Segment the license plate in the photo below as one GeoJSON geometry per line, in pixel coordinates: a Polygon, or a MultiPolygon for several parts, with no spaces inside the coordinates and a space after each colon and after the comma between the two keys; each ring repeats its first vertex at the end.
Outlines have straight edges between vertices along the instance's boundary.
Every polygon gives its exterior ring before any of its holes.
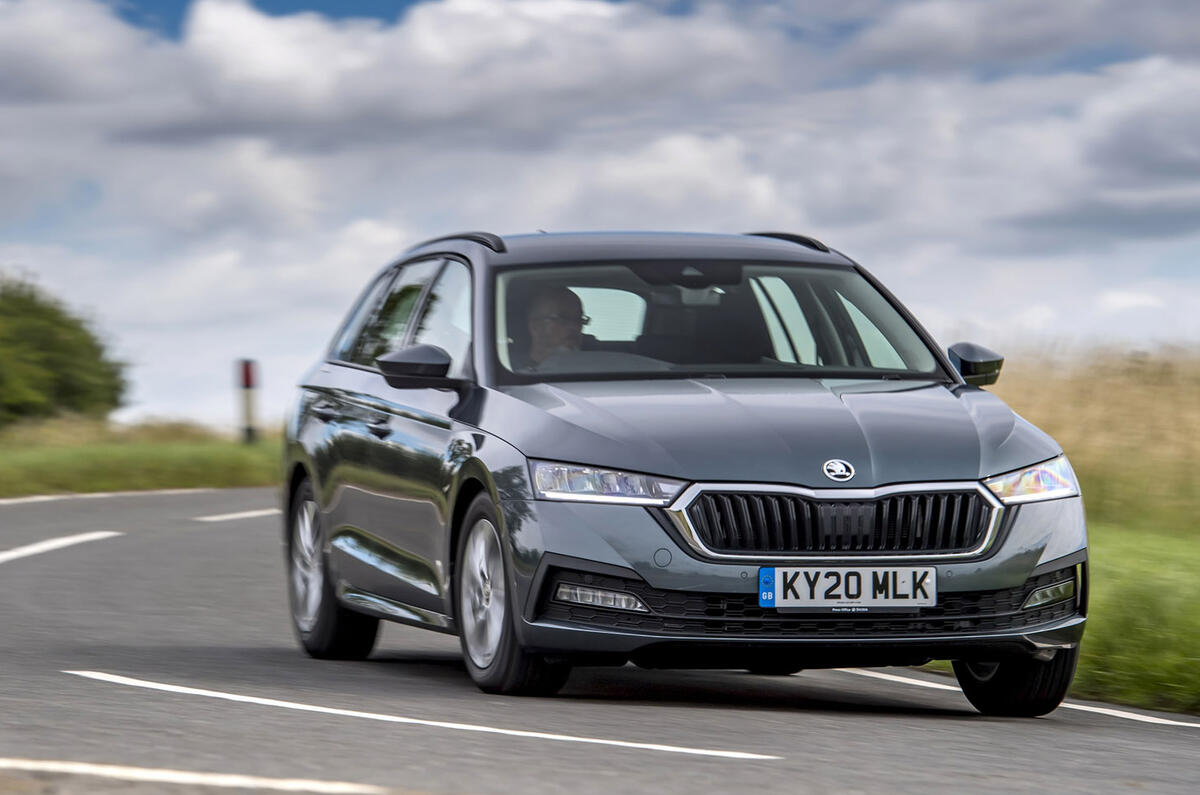
{"type": "Polygon", "coordinates": [[[866,612],[876,609],[912,609],[936,605],[936,569],[932,567],[764,567],[759,569],[759,606],[781,609],[824,610],[834,612],[866,612]]]}

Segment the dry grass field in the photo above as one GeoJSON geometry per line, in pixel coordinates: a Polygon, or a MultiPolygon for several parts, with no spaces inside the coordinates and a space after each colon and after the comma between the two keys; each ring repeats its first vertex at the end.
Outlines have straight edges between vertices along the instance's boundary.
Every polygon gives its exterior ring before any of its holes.
{"type": "Polygon", "coordinates": [[[1096,349],[1071,355],[1018,354],[1009,361],[993,391],[1020,414],[1052,435],[1065,449],[1082,483],[1090,520],[1132,529],[1189,535],[1194,531],[1200,502],[1200,349],[1164,348],[1149,354],[1096,349]]]}

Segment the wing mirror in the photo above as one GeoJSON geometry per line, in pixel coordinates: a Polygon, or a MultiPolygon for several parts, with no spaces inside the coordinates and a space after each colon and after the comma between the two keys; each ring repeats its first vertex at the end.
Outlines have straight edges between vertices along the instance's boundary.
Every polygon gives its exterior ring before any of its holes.
{"type": "Polygon", "coordinates": [[[997,380],[1004,361],[1002,356],[983,346],[967,342],[960,342],[951,346],[948,350],[949,359],[968,384],[982,386],[994,384],[997,380]]]}
{"type": "Polygon", "coordinates": [[[416,344],[378,357],[375,361],[388,384],[397,388],[411,388],[423,386],[451,386],[446,376],[451,364],[451,356],[443,349],[434,345],[416,344]]]}

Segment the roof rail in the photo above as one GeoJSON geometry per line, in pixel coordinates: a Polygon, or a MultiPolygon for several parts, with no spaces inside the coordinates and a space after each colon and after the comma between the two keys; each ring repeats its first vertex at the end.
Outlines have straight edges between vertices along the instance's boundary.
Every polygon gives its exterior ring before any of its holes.
{"type": "Polygon", "coordinates": [[[506,245],[501,237],[492,233],[477,231],[471,231],[442,236],[427,240],[411,247],[410,251],[438,242],[453,240],[464,240],[481,244],[497,253],[503,253],[507,251],[506,245]]]}
{"type": "Polygon", "coordinates": [[[825,252],[830,252],[830,248],[817,239],[807,236],[789,233],[777,232],[752,232],[754,233],[745,233],[750,236],[758,236],[778,239],[799,244],[818,251],[825,252]]]}

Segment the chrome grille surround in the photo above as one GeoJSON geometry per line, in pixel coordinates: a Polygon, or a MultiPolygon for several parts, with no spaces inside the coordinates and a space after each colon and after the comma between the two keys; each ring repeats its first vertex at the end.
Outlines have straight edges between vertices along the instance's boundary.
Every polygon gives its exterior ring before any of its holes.
{"type": "Polygon", "coordinates": [[[1004,512],[1004,505],[979,481],[951,481],[898,484],[866,489],[813,489],[790,485],[712,482],[691,484],[665,509],[665,513],[690,547],[703,558],[746,563],[763,562],[831,560],[845,561],[912,560],[960,560],[976,557],[988,551],[995,540],[1004,512]],[[748,553],[731,553],[714,551],[706,545],[692,523],[687,510],[700,495],[706,492],[739,492],[747,494],[775,494],[794,495],[817,501],[824,500],[841,502],[861,500],[866,501],[897,495],[976,491],[991,510],[986,530],[980,543],[970,550],[955,552],[852,554],[832,554],[826,552],[790,553],[754,552],[748,553]]]}

